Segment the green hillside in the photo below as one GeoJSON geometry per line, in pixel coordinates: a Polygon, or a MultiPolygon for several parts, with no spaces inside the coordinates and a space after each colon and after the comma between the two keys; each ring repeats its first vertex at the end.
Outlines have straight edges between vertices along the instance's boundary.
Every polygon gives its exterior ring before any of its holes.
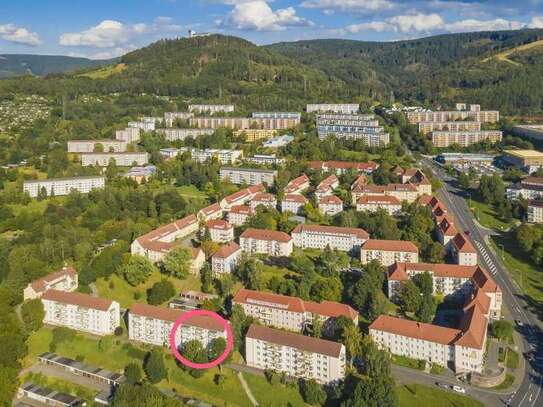
{"type": "Polygon", "coordinates": [[[86,68],[99,66],[110,63],[112,61],[106,61],[92,60],[84,58],[78,58],[63,56],[39,55],[11,54],[0,54],[0,78],[5,78],[29,74],[41,76],[56,73],[69,72],[86,68]]]}

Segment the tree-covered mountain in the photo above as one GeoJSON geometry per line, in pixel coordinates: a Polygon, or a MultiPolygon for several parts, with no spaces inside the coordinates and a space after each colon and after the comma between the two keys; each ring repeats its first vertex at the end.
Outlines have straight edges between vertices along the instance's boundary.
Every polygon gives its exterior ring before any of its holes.
{"type": "Polygon", "coordinates": [[[112,60],[93,60],[85,58],[80,58],[64,56],[40,55],[10,54],[0,54],[0,78],[5,78],[23,75],[36,75],[41,76],[55,73],[70,72],[77,70],[109,64],[112,60]]]}

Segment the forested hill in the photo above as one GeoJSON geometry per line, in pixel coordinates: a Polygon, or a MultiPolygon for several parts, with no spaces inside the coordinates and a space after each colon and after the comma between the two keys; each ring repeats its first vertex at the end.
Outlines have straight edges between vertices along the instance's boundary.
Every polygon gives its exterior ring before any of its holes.
{"type": "Polygon", "coordinates": [[[69,72],[86,68],[99,66],[111,63],[111,60],[106,61],[102,60],[93,60],[85,58],[79,58],[64,56],[40,55],[12,54],[0,54],[0,78],[4,78],[28,74],[40,76],[55,73],[69,72]]]}

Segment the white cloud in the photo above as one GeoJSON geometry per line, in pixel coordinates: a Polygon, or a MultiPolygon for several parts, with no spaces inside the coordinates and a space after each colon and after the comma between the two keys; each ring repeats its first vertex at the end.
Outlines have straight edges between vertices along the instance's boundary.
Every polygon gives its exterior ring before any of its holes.
{"type": "Polygon", "coordinates": [[[394,28],[389,24],[385,22],[379,21],[375,21],[373,22],[355,24],[347,26],[345,30],[350,33],[356,33],[364,31],[372,31],[379,32],[390,31],[394,28]]]}
{"type": "Polygon", "coordinates": [[[543,17],[541,16],[533,16],[531,20],[529,24],[528,23],[528,28],[543,28],[543,17]]]}
{"type": "Polygon", "coordinates": [[[168,17],[157,17],[152,24],[142,23],[126,24],[113,20],[105,20],[94,26],[80,32],[61,34],[59,41],[60,45],[65,46],[78,46],[98,48],[113,48],[122,46],[138,36],[149,34],[156,34],[174,32],[181,32],[182,26],[173,23],[172,19],[168,17]]]}
{"type": "Polygon", "coordinates": [[[470,19],[462,20],[446,24],[445,29],[451,32],[465,32],[484,31],[507,30],[514,30],[523,28],[524,24],[518,21],[511,20],[507,20],[500,18],[490,20],[484,20],[470,19]]]}
{"type": "Polygon", "coordinates": [[[394,16],[386,20],[387,22],[393,26],[395,31],[399,31],[404,33],[409,32],[429,32],[443,27],[444,22],[441,16],[437,14],[427,14],[417,13],[419,14],[394,16]]]}
{"type": "Polygon", "coordinates": [[[39,37],[37,33],[31,31],[26,28],[22,27],[18,27],[13,24],[6,24],[4,25],[0,25],[0,38],[7,41],[26,45],[35,46],[42,44],[42,42],[39,37]]]}
{"type": "Polygon", "coordinates": [[[301,3],[301,6],[305,8],[322,9],[329,13],[330,12],[336,10],[351,12],[357,12],[380,11],[392,8],[393,6],[392,2],[388,0],[306,0],[301,3]]]}

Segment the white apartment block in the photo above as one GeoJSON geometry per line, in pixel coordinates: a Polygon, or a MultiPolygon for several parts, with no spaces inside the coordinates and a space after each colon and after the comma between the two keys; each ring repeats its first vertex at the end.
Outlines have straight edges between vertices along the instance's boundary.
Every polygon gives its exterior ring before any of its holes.
{"type": "Polygon", "coordinates": [[[318,209],[326,216],[335,216],[343,211],[343,201],[338,197],[334,195],[323,196],[323,197],[319,199],[318,204],[318,209]]]}
{"type": "Polygon", "coordinates": [[[284,130],[293,128],[300,124],[300,120],[288,118],[258,118],[236,117],[194,117],[189,119],[189,123],[192,127],[217,129],[218,128],[228,128],[236,130],[258,129],[271,130],[284,130]]]}
{"type": "Polygon", "coordinates": [[[162,134],[167,141],[173,141],[184,140],[187,138],[196,138],[203,135],[212,135],[215,131],[214,129],[198,128],[166,128],[164,129],[158,129],[157,132],[158,134],[162,134]]]}
{"type": "Polygon", "coordinates": [[[342,175],[351,170],[352,170],[358,173],[365,173],[370,174],[378,168],[380,165],[373,161],[367,162],[358,162],[336,161],[310,161],[308,164],[309,168],[320,171],[325,172],[332,172],[338,175],[342,175]]]}
{"type": "Polygon", "coordinates": [[[339,181],[336,175],[332,174],[319,183],[315,191],[315,194],[318,199],[331,195],[335,189],[339,187],[339,181]]]}
{"type": "Polygon", "coordinates": [[[271,209],[275,209],[277,206],[277,202],[276,198],[273,194],[267,193],[262,193],[264,192],[256,194],[251,200],[250,203],[250,207],[255,211],[258,206],[263,206],[271,209]]]}
{"type": "Polygon", "coordinates": [[[307,328],[311,328],[316,317],[322,323],[323,329],[327,332],[331,332],[335,325],[335,319],[339,317],[344,317],[352,320],[355,325],[358,325],[358,314],[353,308],[348,305],[336,302],[328,301],[324,301],[320,303],[311,301],[305,301],[297,297],[281,295],[269,292],[240,289],[233,298],[232,302],[242,307],[246,315],[252,317],[264,325],[296,332],[302,332],[307,328]]]}
{"type": "Polygon", "coordinates": [[[250,162],[254,164],[265,165],[281,165],[285,164],[286,160],[285,159],[277,158],[275,154],[268,155],[256,154],[252,157],[249,157],[245,158],[245,161],[250,162]]]}
{"type": "Polygon", "coordinates": [[[234,240],[234,228],[231,224],[224,220],[220,219],[216,219],[207,221],[206,226],[209,231],[212,242],[227,243],[234,240]]]}
{"type": "Polygon", "coordinates": [[[195,115],[193,114],[195,113],[187,112],[167,112],[165,113],[164,114],[164,121],[166,126],[171,128],[176,120],[187,120],[195,115]]]}
{"type": "Polygon", "coordinates": [[[146,234],[139,237],[132,242],[131,249],[132,254],[144,256],[154,263],[162,261],[165,256],[172,248],[176,246],[176,240],[185,238],[197,232],[199,228],[199,223],[196,215],[192,214],[174,222],[160,227],[146,234]]]}
{"type": "Polygon", "coordinates": [[[333,135],[339,138],[354,139],[361,140],[369,146],[387,146],[390,142],[390,135],[384,131],[384,127],[380,125],[373,115],[356,115],[327,114],[323,115],[318,115],[316,119],[316,125],[319,137],[322,140],[329,136],[333,135]]]}
{"type": "Polygon", "coordinates": [[[393,216],[397,215],[401,213],[402,205],[400,200],[393,196],[385,195],[366,195],[359,198],[356,204],[356,211],[362,211],[375,212],[379,210],[385,210],[389,215],[393,216]]]}
{"type": "Polygon", "coordinates": [[[63,267],[60,271],[54,272],[47,275],[28,284],[28,285],[23,292],[23,297],[24,301],[39,298],[48,290],[52,289],[60,291],[67,291],[71,292],[76,290],[78,287],[78,275],[76,271],[73,267],[63,267]]]}
{"type": "MultiPolygon", "coordinates": [[[[183,315],[183,311],[176,309],[155,306],[137,303],[131,306],[128,316],[128,331],[130,340],[136,341],[157,346],[169,346],[170,333],[172,329],[174,322],[183,315]]],[[[181,325],[176,331],[175,337],[177,346],[181,347],[190,340],[198,340],[206,350],[213,340],[219,338],[226,338],[223,326],[217,321],[212,318],[205,316],[195,316],[185,321],[181,325]]]]}
{"type": "Polygon", "coordinates": [[[448,122],[466,120],[470,120],[485,123],[497,123],[500,119],[499,111],[460,111],[420,111],[406,112],[408,120],[411,124],[417,124],[420,122],[448,122]]]}
{"type": "Polygon", "coordinates": [[[51,289],[42,294],[41,300],[45,311],[44,324],[67,327],[76,330],[86,332],[97,335],[111,335],[120,324],[120,310],[119,303],[106,299],[93,297],[89,295],[76,292],[68,292],[51,289]]]}
{"type": "Polygon", "coordinates": [[[168,148],[161,148],[159,151],[160,155],[166,159],[167,160],[175,158],[179,154],[180,150],[181,149],[175,148],[170,147],[168,148]]]}
{"type": "Polygon", "coordinates": [[[327,103],[323,104],[306,104],[306,112],[309,113],[317,112],[318,113],[325,113],[330,112],[342,114],[355,114],[359,112],[360,106],[359,104],[342,104],[327,103]]]}
{"type": "Polygon", "coordinates": [[[296,215],[300,213],[303,208],[309,201],[303,195],[299,194],[285,194],[281,203],[281,212],[290,212],[296,215]]]}
{"type": "Polygon", "coordinates": [[[206,222],[213,219],[221,219],[223,216],[223,211],[219,203],[214,203],[200,210],[197,214],[198,221],[202,222],[206,222]]]}
{"type": "Polygon", "coordinates": [[[220,168],[220,178],[223,180],[227,180],[234,184],[260,185],[259,184],[273,185],[275,179],[277,175],[277,170],[270,170],[247,168],[225,167],[220,168]]]}
{"type": "Polygon", "coordinates": [[[518,198],[522,196],[525,199],[532,200],[536,200],[543,199],[543,177],[526,177],[516,184],[512,185],[507,188],[507,199],[513,199],[518,198]]]}
{"type": "Polygon", "coordinates": [[[63,178],[54,179],[38,180],[24,181],[23,186],[23,191],[28,193],[30,197],[34,198],[38,196],[39,192],[44,189],[48,196],[61,196],[68,195],[73,189],[81,193],[88,193],[94,189],[101,189],[105,187],[105,177],[101,176],[87,176],[85,177],[63,178]]]}
{"type": "Polygon", "coordinates": [[[252,115],[253,118],[285,118],[292,119],[301,120],[301,113],[297,112],[253,112],[252,115]]]}
{"type": "Polygon", "coordinates": [[[543,200],[530,200],[528,202],[527,219],[529,223],[543,223],[543,200]]]}
{"type": "Polygon", "coordinates": [[[80,153],[82,167],[83,166],[92,166],[107,167],[112,159],[117,166],[143,166],[147,164],[149,160],[149,154],[146,152],[134,152],[112,153],[103,152],[105,153],[80,153]]]}
{"type": "Polygon", "coordinates": [[[130,128],[126,128],[123,130],[117,130],[116,133],[116,139],[118,140],[123,141],[129,144],[137,142],[140,140],[140,133],[141,129],[129,127],[130,128]]]}
{"type": "Polygon", "coordinates": [[[451,122],[419,122],[418,127],[419,133],[425,135],[431,133],[435,131],[448,131],[452,132],[465,131],[481,131],[481,122],[475,121],[453,121],[451,122]]]}
{"type": "Polygon", "coordinates": [[[231,274],[239,262],[241,258],[242,251],[239,245],[235,242],[231,242],[225,245],[224,245],[213,255],[211,260],[212,266],[212,271],[215,277],[219,277],[225,274],[231,274]]]}
{"type": "Polygon", "coordinates": [[[501,310],[503,302],[501,289],[486,270],[477,265],[471,266],[465,266],[449,264],[415,263],[396,263],[390,267],[387,275],[388,297],[393,300],[398,298],[404,283],[419,274],[427,273],[432,277],[433,285],[433,294],[456,298],[464,302],[469,301],[475,296],[479,296],[480,304],[485,315],[491,319],[496,320],[501,319],[501,310]]]}
{"type": "Polygon", "coordinates": [[[266,254],[273,257],[286,256],[290,256],[293,250],[293,239],[287,234],[283,232],[277,231],[258,229],[249,228],[242,233],[240,237],[240,245],[243,251],[252,254],[266,254]]]}
{"type": "Polygon", "coordinates": [[[128,122],[128,127],[131,128],[136,128],[145,131],[154,131],[155,129],[155,122],[151,121],[130,121],[132,122],[128,122]]]}
{"type": "Polygon", "coordinates": [[[313,225],[299,224],[291,233],[295,246],[304,249],[313,248],[322,250],[328,247],[334,250],[338,250],[347,252],[358,251],[363,244],[369,239],[369,235],[364,229],[317,225],[313,225]]]}
{"type": "Polygon", "coordinates": [[[261,369],[269,369],[293,377],[307,379],[312,379],[322,384],[329,384],[339,382],[345,378],[345,364],[346,354],[344,345],[339,343],[256,325],[252,324],[247,333],[245,341],[245,358],[248,366],[261,369]]]}
{"type": "Polygon", "coordinates": [[[234,105],[214,104],[192,104],[188,106],[189,112],[204,113],[210,113],[212,114],[220,112],[229,113],[234,112],[235,108],[234,105]]]}
{"type": "Polygon", "coordinates": [[[370,239],[364,243],[361,249],[361,264],[367,264],[376,259],[382,266],[390,266],[395,263],[400,262],[417,263],[419,258],[419,252],[418,247],[411,242],[407,241],[370,239]]]}
{"type": "Polygon", "coordinates": [[[212,160],[216,158],[220,164],[234,164],[243,157],[243,152],[240,150],[218,149],[207,149],[203,150],[192,148],[183,147],[179,149],[180,153],[190,152],[192,159],[198,162],[203,163],[212,160]]]}
{"type": "Polygon", "coordinates": [[[104,152],[125,152],[127,149],[127,144],[125,141],[113,139],[101,139],[97,140],[71,140],[67,142],[67,151],[70,153],[91,153],[96,151],[100,149],[104,152]]]}
{"type": "Polygon", "coordinates": [[[229,222],[236,227],[242,226],[246,221],[249,217],[253,216],[255,212],[251,207],[243,205],[237,205],[231,207],[228,213],[227,218],[229,222]]]}
{"type": "Polygon", "coordinates": [[[494,130],[483,130],[479,131],[436,131],[432,132],[432,142],[435,147],[442,148],[448,147],[452,145],[459,145],[462,147],[466,147],[480,142],[487,141],[494,144],[501,142],[503,135],[502,131],[494,130]]]}
{"type": "Polygon", "coordinates": [[[221,200],[220,205],[223,210],[229,212],[232,207],[236,206],[245,205],[250,201],[259,193],[264,192],[265,189],[263,184],[259,184],[257,185],[253,185],[247,188],[241,190],[233,194],[227,196],[221,200]]]}
{"type": "Polygon", "coordinates": [[[310,180],[307,175],[303,174],[302,175],[290,181],[287,185],[284,190],[285,194],[300,194],[304,191],[310,187],[310,180]]]}

